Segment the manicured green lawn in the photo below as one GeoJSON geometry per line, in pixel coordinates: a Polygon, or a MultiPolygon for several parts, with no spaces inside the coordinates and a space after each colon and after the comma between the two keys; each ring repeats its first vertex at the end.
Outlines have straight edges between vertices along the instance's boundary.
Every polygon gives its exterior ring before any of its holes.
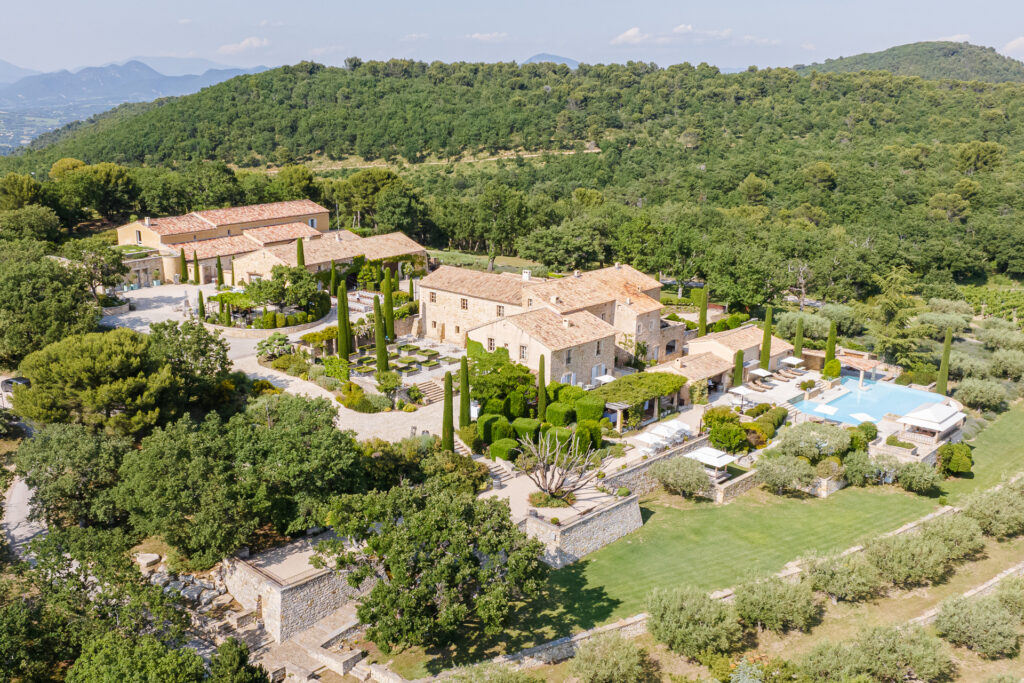
{"type": "MultiPolygon", "coordinates": [[[[450,650],[427,653],[416,647],[393,656],[393,668],[410,679],[459,663],[475,662],[498,653],[513,651],[643,611],[645,599],[652,589],[689,585],[708,591],[728,587],[750,578],[780,571],[787,562],[814,553],[835,552],[896,528],[938,508],[937,497],[920,497],[889,486],[869,488],[848,488],[824,500],[778,497],[757,489],[728,505],[718,506],[705,502],[695,503],[661,493],[641,503],[645,526],[569,567],[551,573],[549,593],[533,605],[524,605],[503,638],[461,642],[450,650]]],[[[1024,407],[1016,407],[988,427],[975,441],[975,476],[946,482],[943,491],[954,505],[972,491],[993,486],[1005,476],[1024,470],[1024,407]]]]}

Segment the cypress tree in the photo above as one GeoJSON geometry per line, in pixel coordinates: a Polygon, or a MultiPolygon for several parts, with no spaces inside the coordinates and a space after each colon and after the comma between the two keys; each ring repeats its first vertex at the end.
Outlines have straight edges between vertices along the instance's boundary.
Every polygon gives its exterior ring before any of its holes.
{"type": "Polygon", "coordinates": [[[736,387],[743,385],[744,371],[744,353],[742,349],[737,351],[734,357],[735,361],[733,376],[733,386],[736,387]]]}
{"type": "Polygon", "coordinates": [[[179,258],[179,265],[180,273],[179,282],[184,283],[188,282],[188,266],[186,256],[183,248],[181,248],[179,258]]]}
{"type": "Polygon", "coordinates": [[[302,238],[299,238],[296,243],[296,249],[297,267],[305,267],[303,240],[302,238]]]}
{"type": "Polygon", "coordinates": [[[231,287],[235,287],[236,283],[235,279],[234,262],[233,255],[230,262],[231,264],[231,287]]]}
{"type": "Polygon", "coordinates": [[[705,281],[705,286],[701,289],[698,328],[698,336],[703,336],[707,334],[708,301],[709,293],[708,283],[705,281]]]}
{"type": "Polygon", "coordinates": [[[804,321],[802,316],[797,319],[793,353],[796,358],[802,358],[803,346],[804,321]]]}
{"type": "Polygon", "coordinates": [[[332,260],[330,273],[329,294],[331,297],[336,296],[337,292],[337,273],[335,264],[332,260]]]}
{"type": "Polygon", "coordinates": [[[392,289],[392,277],[389,269],[385,269],[384,273],[383,288],[383,306],[385,329],[388,339],[395,340],[394,310],[392,289]]]}
{"type": "Polygon", "coordinates": [[[204,299],[201,289],[198,294],[198,299],[197,310],[198,316],[201,321],[205,319],[206,315],[204,299]]]}
{"type": "Polygon", "coordinates": [[[338,315],[337,326],[338,337],[337,338],[338,357],[347,363],[352,350],[350,344],[349,324],[346,289],[343,282],[339,290],[337,311],[338,315]]]}
{"type": "Polygon", "coordinates": [[[541,354],[538,367],[538,384],[537,386],[538,396],[537,419],[544,421],[546,414],[547,398],[545,376],[545,356],[541,354]]]}
{"type": "Polygon", "coordinates": [[[470,401],[471,401],[469,380],[468,361],[465,355],[461,357],[460,370],[460,417],[459,424],[460,428],[469,425],[471,421],[470,401]]]}
{"type": "Polygon", "coordinates": [[[194,278],[194,283],[198,285],[201,283],[201,277],[197,252],[194,252],[193,256],[194,278]]]}
{"type": "Polygon", "coordinates": [[[379,296],[374,296],[374,323],[376,354],[376,368],[378,372],[385,372],[389,370],[388,354],[383,317],[382,316],[379,296]]]}
{"type": "Polygon", "coordinates": [[[444,397],[443,420],[441,442],[441,447],[446,450],[455,452],[454,435],[453,408],[453,397],[452,376],[450,372],[446,372],[444,382],[444,397]]]}
{"type": "Polygon", "coordinates": [[[410,301],[414,299],[414,284],[411,272],[410,271],[408,289],[408,293],[410,297],[410,301]]]}
{"type": "Polygon", "coordinates": [[[763,330],[763,335],[760,352],[760,367],[765,370],[769,369],[771,354],[772,324],[773,311],[771,306],[767,306],[763,330]]]}
{"type": "Polygon", "coordinates": [[[825,363],[827,363],[835,358],[837,335],[837,327],[835,321],[831,321],[825,349],[825,363]]]}
{"type": "Polygon", "coordinates": [[[952,336],[952,328],[946,327],[942,356],[936,384],[934,392],[943,395],[947,394],[947,389],[952,336]]]}
{"type": "Polygon", "coordinates": [[[216,261],[216,283],[219,287],[224,285],[224,276],[222,264],[219,256],[216,261]]]}

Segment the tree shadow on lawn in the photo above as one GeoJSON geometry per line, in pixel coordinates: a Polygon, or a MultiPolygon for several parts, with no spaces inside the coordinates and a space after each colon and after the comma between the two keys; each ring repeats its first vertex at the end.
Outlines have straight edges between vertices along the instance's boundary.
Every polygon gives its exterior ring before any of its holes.
{"type": "Polygon", "coordinates": [[[519,604],[510,617],[505,632],[496,636],[490,637],[471,627],[458,641],[447,647],[429,648],[425,653],[429,660],[425,665],[428,672],[436,674],[445,669],[484,661],[500,654],[510,654],[591,628],[609,618],[622,602],[609,597],[604,587],[589,587],[585,574],[588,562],[584,560],[552,572],[545,592],[533,601],[519,604]]]}

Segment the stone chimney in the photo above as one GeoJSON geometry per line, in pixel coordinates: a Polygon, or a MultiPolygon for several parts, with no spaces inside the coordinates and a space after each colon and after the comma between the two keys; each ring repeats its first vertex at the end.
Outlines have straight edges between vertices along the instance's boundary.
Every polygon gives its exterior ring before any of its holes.
{"type": "Polygon", "coordinates": [[[626,305],[632,305],[632,299],[631,297],[627,297],[626,300],[626,305]]]}
{"type": "Polygon", "coordinates": [[[556,295],[552,295],[550,298],[550,302],[553,304],[558,304],[559,302],[559,297],[556,295]]]}
{"type": "Polygon", "coordinates": [[[151,220],[149,216],[146,216],[144,220],[144,225],[149,228],[151,224],[151,220]]]}
{"type": "Polygon", "coordinates": [[[615,262],[614,266],[616,270],[617,269],[621,269],[621,265],[620,262],[615,262]]]}
{"type": "Polygon", "coordinates": [[[525,283],[526,282],[530,281],[531,277],[531,270],[527,269],[522,270],[522,279],[525,283]]]}
{"type": "Polygon", "coordinates": [[[568,329],[572,326],[572,322],[571,320],[567,318],[562,318],[562,323],[563,327],[568,329]]]}
{"type": "Polygon", "coordinates": [[[578,270],[574,270],[573,275],[575,278],[579,278],[581,274],[581,271],[577,269],[578,270]]]}
{"type": "Polygon", "coordinates": [[[675,359],[674,363],[676,368],[680,368],[681,370],[683,363],[683,358],[681,357],[676,359],[675,359]]]}

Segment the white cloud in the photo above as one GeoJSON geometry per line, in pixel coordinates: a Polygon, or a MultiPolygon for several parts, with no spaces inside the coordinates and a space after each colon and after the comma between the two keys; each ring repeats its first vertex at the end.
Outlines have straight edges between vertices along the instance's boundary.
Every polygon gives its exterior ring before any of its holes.
{"type": "Polygon", "coordinates": [[[689,24],[680,24],[671,31],[676,34],[680,34],[689,33],[693,32],[693,26],[689,24]]]}
{"type": "Polygon", "coordinates": [[[802,44],[801,43],[801,48],[808,51],[817,51],[817,46],[813,43],[807,42],[802,44]]]}
{"type": "Polygon", "coordinates": [[[1024,56],[1024,36],[1020,36],[1010,41],[1000,50],[1005,54],[1011,56],[1024,56]]]}
{"type": "Polygon", "coordinates": [[[269,43],[268,39],[252,36],[250,36],[237,43],[223,45],[218,48],[218,52],[222,54],[237,54],[248,50],[266,47],[269,43]]]}
{"type": "Polygon", "coordinates": [[[967,42],[970,38],[969,34],[962,33],[938,38],[937,41],[956,42],[967,42]]]}
{"type": "Polygon", "coordinates": [[[401,39],[402,42],[412,42],[422,40],[428,38],[428,34],[424,33],[413,33],[403,36],[401,39]]]}
{"type": "Polygon", "coordinates": [[[643,43],[650,39],[651,36],[640,31],[639,27],[632,27],[611,40],[611,45],[633,45],[643,43]]]}
{"type": "Polygon", "coordinates": [[[727,28],[725,29],[704,31],[700,32],[703,35],[713,38],[722,39],[726,39],[730,37],[732,33],[732,28],[727,28]]]}
{"type": "Polygon", "coordinates": [[[508,37],[508,34],[504,32],[496,32],[484,33],[476,32],[478,33],[467,34],[466,38],[482,42],[498,42],[502,41],[508,37]]]}

